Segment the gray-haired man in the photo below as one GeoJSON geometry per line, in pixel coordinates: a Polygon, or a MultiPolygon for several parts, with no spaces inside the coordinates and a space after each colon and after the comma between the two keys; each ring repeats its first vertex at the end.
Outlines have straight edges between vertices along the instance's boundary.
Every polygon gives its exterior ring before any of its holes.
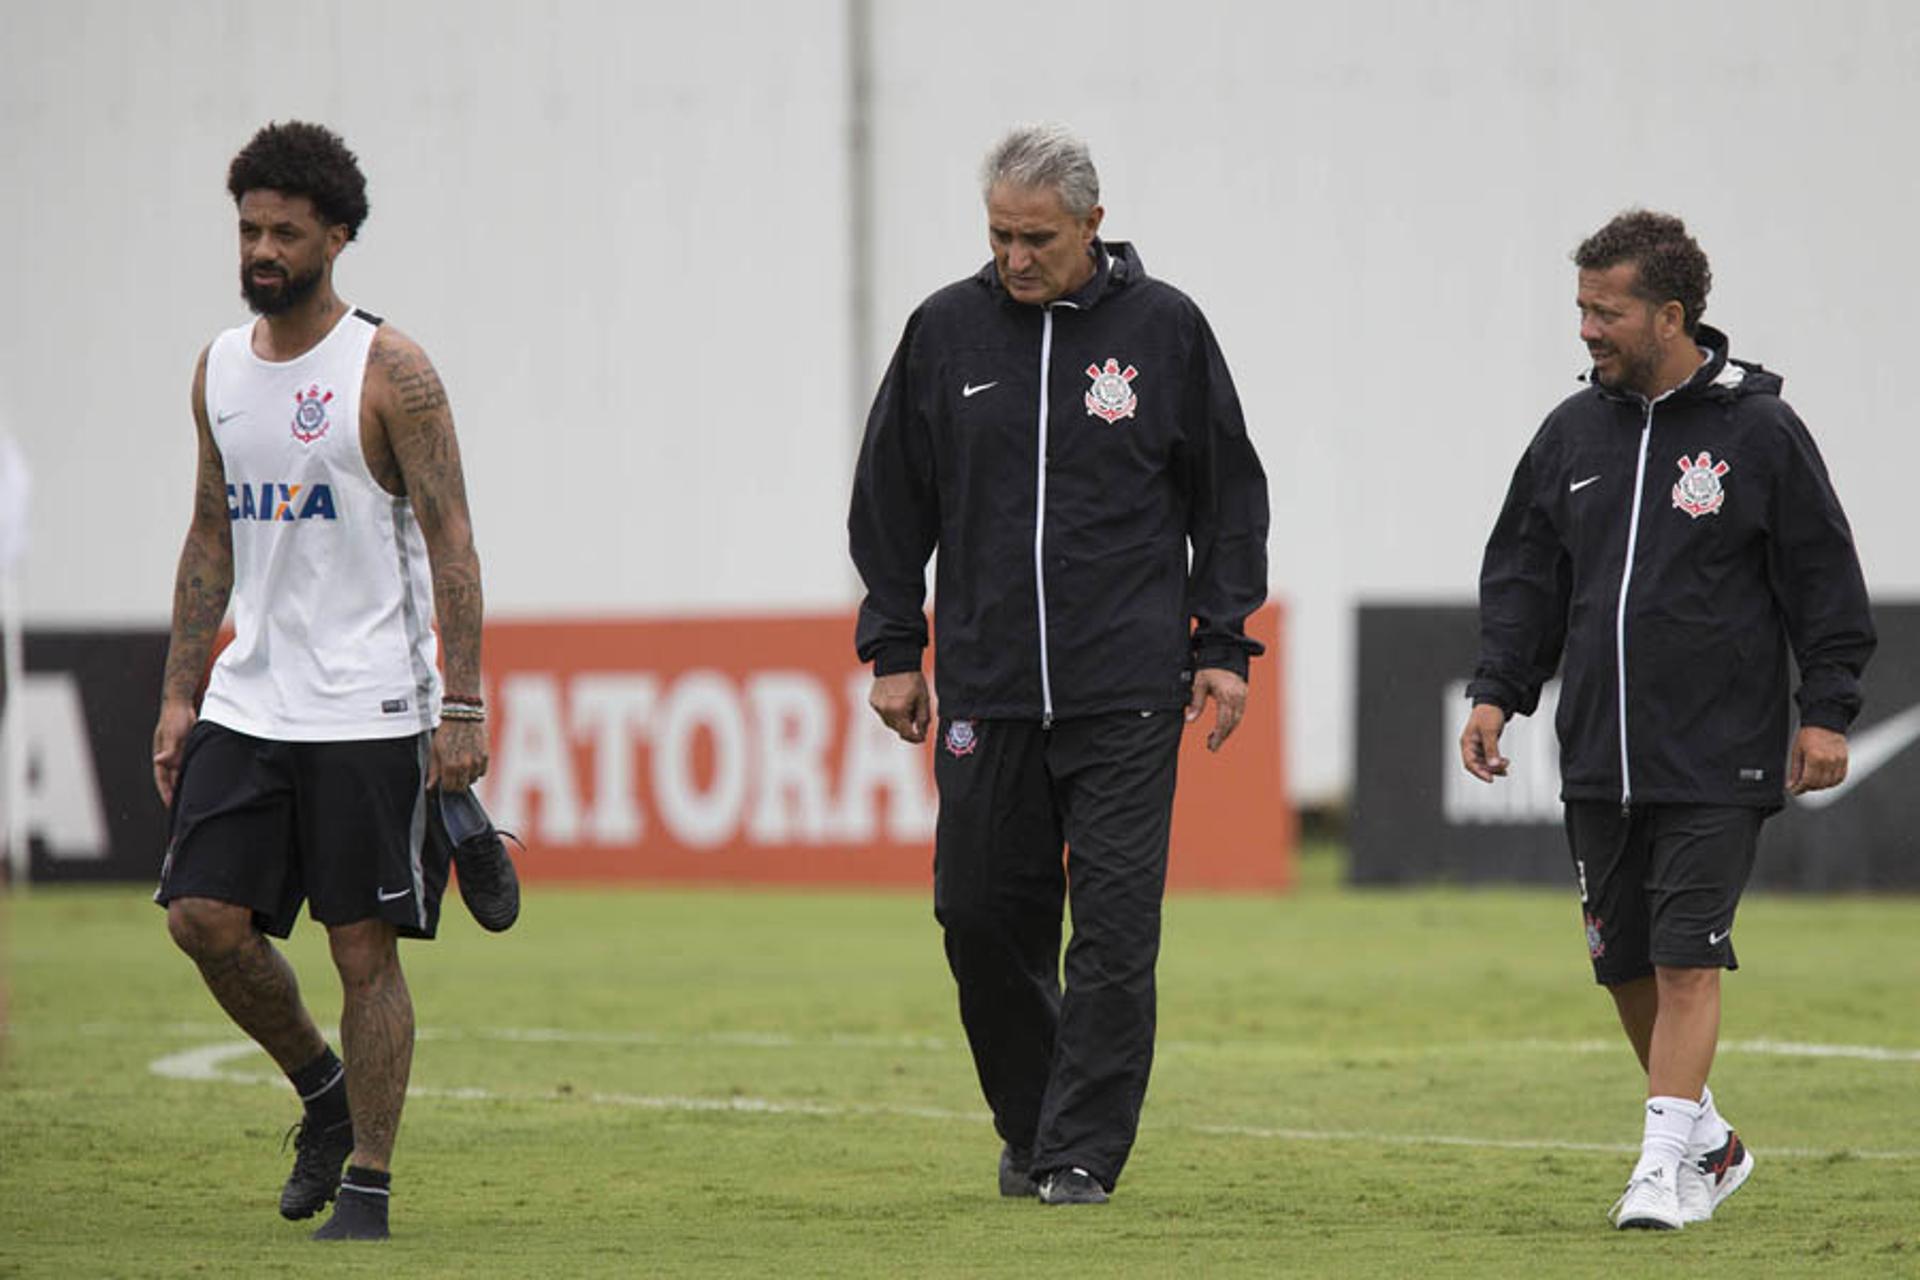
{"type": "Polygon", "coordinates": [[[930,297],[912,316],[873,404],[857,469],[849,526],[853,557],[868,589],[857,629],[859,657],[875,665],[871,706],[906,742],[924,742],[933,710],[923,674],[925,565],[938,548],[936,681],[941,701],[934,769],[940,797],[934,902],[979,1078],[1003,1140],[1000,1192],[1053,1204],[1104,1202],[1131,1151],[1150,1070],[1155,1026],[1154,975],[1181,728],[1217,702],[1209,748],[1225,743],[1245,709],[1248,658],[1262,651],[1243,626],[1265,597],[1267,490],[1225,362],[1199,309],[1176,289],[1148,277],[1131,245],[1101,242],[1098,179],[1084,143],[1056,125],[1013,130],[989,154],[982,174],[993,263],[930,297]],[[1074,929],[1060,983],[1060,930],[1070,882],[1074,929]]]}

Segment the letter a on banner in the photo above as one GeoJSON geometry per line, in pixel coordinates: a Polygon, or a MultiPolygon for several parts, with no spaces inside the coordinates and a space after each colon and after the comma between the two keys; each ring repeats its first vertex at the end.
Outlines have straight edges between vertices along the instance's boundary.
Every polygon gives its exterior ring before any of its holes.
{"type": "Polygon", "coordinates": [[[77,678],[68,673],[36,673],[23,678],[19,697],[9,696],[0,712],[0,734],[19,734],[28,766],[26,786],[16,795],[10,791],[5,800],[5,829],[23,833],[17,854],[10,850],[10,866],[23,874],[27,843],[37,837],[53,859],[96,860],[109,855],[108,827],[77,678]]]}

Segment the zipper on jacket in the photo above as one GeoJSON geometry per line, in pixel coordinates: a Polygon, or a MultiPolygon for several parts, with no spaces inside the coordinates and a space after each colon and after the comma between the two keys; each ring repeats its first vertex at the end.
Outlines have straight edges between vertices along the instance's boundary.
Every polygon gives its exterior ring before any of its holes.
{"type": "Polygon", "coordinates": [[[1626,550],[1616,612],[1617,697],[1620,761],[1622,777],[1621,807],[1623,815],[1630,811],[1632,798],[1627,713],[1627,665],[1626,622],[1629,588],[1633,573],[1644,493],[1651,431],[1655,406],[1679,389],[1675,387],[1650,401],[1642,400],[1645,407],[1626,550]]]}
{"type": "Polygon", "coordinates": [[[1049,417],[1049,379],[1054,309],[1049,305],[1043,308],[1043,328],[1040,353],[1038,407],[1036,508],[1034,538],[1034,564],[1036,580],[1039,664],[1043,710],[1042,729],[1050,729],[1053,717],[1047,635],[1047,602],[1045,586],[1044,549],[1049,417]]]}

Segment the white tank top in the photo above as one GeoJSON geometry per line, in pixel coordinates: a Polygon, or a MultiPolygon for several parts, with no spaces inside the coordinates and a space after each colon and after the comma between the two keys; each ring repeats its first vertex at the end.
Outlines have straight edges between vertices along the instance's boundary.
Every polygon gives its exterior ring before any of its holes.
{"type": "Polygon", "coordinates": [[[379,318],[352,309],[315,348],[284,364],[265,361],[252,352],[250,323],[217,336],[206,357],[205,408],[224,466],[233,551],[232,614],[236,637],[215,663],[201,716],[251,736],[288,741],[333,741],[411,736],[438,724],[440,700],[428,556],[410,502],[381,488],[367,467],[360,436],[361,389],[379,318]]]}

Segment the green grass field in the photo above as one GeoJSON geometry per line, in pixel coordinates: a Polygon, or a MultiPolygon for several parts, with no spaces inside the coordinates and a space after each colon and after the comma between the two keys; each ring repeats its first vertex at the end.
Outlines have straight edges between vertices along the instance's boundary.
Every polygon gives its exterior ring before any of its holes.
{"type": "MultiPolygon", "coordinates": [[[[995,1195],[996,1143],[972,1079],[930,910],[920,895],[648,888],[532,891],[514,932],[485,936],[450,902],[440,941],[406,950],[422,1035],[396,1162],[395,1237],[388,1245],[317,1245],[274,1213],[296,1103],[269,1063],[227,1026],[140,887],[42,890],[0,901],[11,995],[0,1069],[0,1274],[75,1277],[168,1275],[655,1276],[1685,1276],[1920,1275],[1920,900],[1752,897],[1739,920],[1744,971],[1730,978],[1716,1093],[1759,1157],[1757,1174],[1713,1222],[1678,1233],[1615,1233],[1603,1219],[1638,1150],[1640,1082],[1604,995],[1591,986],[1571,893],[1499,890],[1349,891],[1325,850],[1307,856],[1300,891],[1284,898],[1181,896],[1169,900],[1161,981],[1161,1051],[1135,1158],[1110,1206],[1053,1210],[995,1195]]],[[[338,1010],[320,931],[304,921],[289,949],[323,1024],[338,1010]]]]}

